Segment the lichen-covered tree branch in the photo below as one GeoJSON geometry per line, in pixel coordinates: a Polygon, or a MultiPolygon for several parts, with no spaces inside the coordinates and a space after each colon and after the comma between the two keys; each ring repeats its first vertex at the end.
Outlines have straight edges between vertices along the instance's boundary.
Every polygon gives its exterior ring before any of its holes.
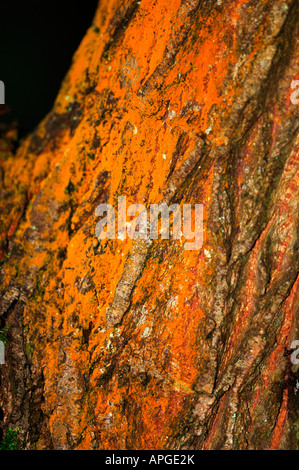
{"type": "Polygon", "coordinates": [[[52,109],[36,129],[16,146],[15,128],[2,126],[0,141],[0,252],[1,256],[0,295],[0,330],[5,329],[5,364],[0,365],[0,412],[2,435],[17,429],[22,449],[298,449],[299,432],[298,405],[298,365],[291,360],[291,343],[299,339],[298,295],[299,95],[292,83],[299,79],[298,1],[294,0],[155,0],[101,0],[91,25],[78,48],[52,109]],[[203,244],[199,250],[184,250],[184,239],[100,239],[96,236],[97,206],[104,203],[116,207],[119,196],[126,196],[128,204],[142,204],[149,211],[150,204],[203,204],[203,244]]]}

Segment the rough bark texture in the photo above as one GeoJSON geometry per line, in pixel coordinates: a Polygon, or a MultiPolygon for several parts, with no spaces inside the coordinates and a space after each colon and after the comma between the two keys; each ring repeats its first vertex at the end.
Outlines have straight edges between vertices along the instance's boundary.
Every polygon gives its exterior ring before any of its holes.
{"type": "Polygon", "coordinates": [[[10,324],[6,349],[7,362],[1,369],[0,405],[3,431],[18,426],[24,449],[295,449],[298,445],[299,424],[296,368],[292,365],[287,351],[293,339],[299,339],[298,322],[298,106],[291,103],[291,82],[298,77],[298,2],[294,0],[143,0],[139,1],[101,0],[92,25],[76,53],[53,108],[33,134],[14,151],[14,131],[1,129],[1,327],[10,324]],[[173,240],[150,243],[115,240],[97,242],[95,209],[102,201],[116,205],[118,195],[127,195],[128,203],[187,202],[204,203],[204,247],[199,251],[185,251],[182,243],[173,240]]]}

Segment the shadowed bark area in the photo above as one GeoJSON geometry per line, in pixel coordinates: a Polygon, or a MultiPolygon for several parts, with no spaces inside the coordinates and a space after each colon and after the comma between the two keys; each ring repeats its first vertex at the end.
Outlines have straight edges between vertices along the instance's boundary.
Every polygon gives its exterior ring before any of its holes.
{"type": "Polygon", "coordinates": [[[53,108],[36,130],[14,150],[14,131],[1,127],[0,176],[1,205],[0,246],[1,255],[0,310],[1,328],[9,324],[6,347],[6,364],[1,367],[0,404],[3,430],[19,427],[22,446],[26,449],[298,449],[298,373],[290,358],[290,345],[298,336],[298,171],[299,167],[298,106],[292,102],[292,81],[299,78],[298,2],[291,0],[233,0],[229,2],[211,0],[101,1],[93,22],[76,53],[53,108]],[[180,203],[204,204],[204,244],[199,251],[186,251],[182,240],[97,240],[95,208],[101,203],[117,204],[117,196],[127,195],[127,204],[180,203]]]}

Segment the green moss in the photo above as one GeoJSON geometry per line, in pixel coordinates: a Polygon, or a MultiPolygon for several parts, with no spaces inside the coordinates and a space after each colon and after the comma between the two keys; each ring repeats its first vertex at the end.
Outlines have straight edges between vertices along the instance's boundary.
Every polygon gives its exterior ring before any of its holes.
{"type": "Polygon", "coordinates": [[[34,343],[30,341],[26,346],[26,355],[30,357],[31,357],[35,348],[35,344],[34,343]]]}
{"type": "Polygon", "coordinates": [[[18,450],[20,447],[20,443],[18,437],[19,432],[19,428],[14,429],[10,428],[9,428],[6,433],[1,444],[0,445],[0,450],[18,450]]]}
{"type": "Polygon", "coordinates": [[[9,258],[11,254],[11,252],[10,252],[6,254],[0,262],[0,270],[2,267],[9,258]]]}
{"type": "Polygon", "coordinates": [[[71,180],[70,180],[66,188],[65,189],[65,193],[70,195],[71,194],[73,193],[75,189],[75,185],[73,184],[71,180]]]}
{"type": "Polygon", "coordinates": [[[7,342],[7,338],[6,336],[9,329],[9,324],[8,324],[1,330],[0,331],[0,341],[3,341],[1,342],[5,343],[7,342]]]}

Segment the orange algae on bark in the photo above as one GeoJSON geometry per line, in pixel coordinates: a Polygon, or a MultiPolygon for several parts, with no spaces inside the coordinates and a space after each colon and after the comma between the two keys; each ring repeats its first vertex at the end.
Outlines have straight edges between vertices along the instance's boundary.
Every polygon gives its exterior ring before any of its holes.
{"type": "Polygon", "coordinates": [[[298,335],[298,231],[298,137],[296,119],[298,108],[290,102],[290,87],[298,66],[298,6],[296,1],[235,0],[228,3],[212,1],[100,1],[93,23],[79,46],[52,110],[13,155],[7,134],[1,138],[1,169],[1,318],[11,325],[7,364],[1,370],[1,404],[4,430],[18,422],[24,449],[244,449],[297,448],[296,373],[284,351],[298,335]],[[185,251],[183,242],[158,240],[146,249],[124,309],[114,322],[107,321],[107,313],[115,301],[117,289],[129,262],[135,244],[130,239],[97,241],[95,208],[102,202],[116,206],[118,196],[127,195],[127,204],[140,203],[148,207],[165,199],[170,181],[176,186],[169,202],[204,204],[204,244],[200,251],[185,251]]]}

